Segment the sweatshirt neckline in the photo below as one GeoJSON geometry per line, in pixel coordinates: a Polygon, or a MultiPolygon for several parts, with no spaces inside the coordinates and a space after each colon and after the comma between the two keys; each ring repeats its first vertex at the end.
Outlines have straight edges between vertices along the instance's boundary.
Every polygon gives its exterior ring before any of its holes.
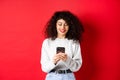
{"type": "Polygon", "coordinates": [[[67,40],[67,38],[56,38],[56,40],[67,40]]]}

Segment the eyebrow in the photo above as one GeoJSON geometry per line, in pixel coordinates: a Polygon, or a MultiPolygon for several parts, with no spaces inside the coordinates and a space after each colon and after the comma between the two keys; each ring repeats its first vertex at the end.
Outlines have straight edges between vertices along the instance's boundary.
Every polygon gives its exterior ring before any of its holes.
{"type": "MultiPolygon", "coordinates": [[[[59,22],[56,23],[63,23],[61,22],[57,21],[59,22]]],[[[68,24],[66,22],[63,24],[68,24]]]]}
{"type": "Polygon", "coordinates": [[[61,21],[57,21],[59,23],[63,23],[61,21]]]}

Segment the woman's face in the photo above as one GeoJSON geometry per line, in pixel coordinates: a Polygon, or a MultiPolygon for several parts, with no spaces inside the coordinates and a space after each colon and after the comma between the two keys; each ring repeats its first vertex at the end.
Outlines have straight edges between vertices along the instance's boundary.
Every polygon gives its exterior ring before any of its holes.
{"type": "Polygon", "coordinates": [[[59,19],[56,24],[57,33],[57,37],[65,38],[66,35],[69,29],[69,27],[65,20],[61,19],[59,19]]]}

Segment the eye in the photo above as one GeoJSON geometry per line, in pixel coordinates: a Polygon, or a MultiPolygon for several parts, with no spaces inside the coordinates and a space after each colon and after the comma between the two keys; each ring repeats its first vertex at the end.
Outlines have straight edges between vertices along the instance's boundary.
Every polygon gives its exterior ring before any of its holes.
{"type": "Polygon", "coordinates": [[[56,23],[60,26],[62,26],[62,23],[60,22],[56,23]]]}
{"type": "Polygon", "coordinates": [[[67,22],[65,25],[64,23],[64,26],[68,26],[67,22]]]}

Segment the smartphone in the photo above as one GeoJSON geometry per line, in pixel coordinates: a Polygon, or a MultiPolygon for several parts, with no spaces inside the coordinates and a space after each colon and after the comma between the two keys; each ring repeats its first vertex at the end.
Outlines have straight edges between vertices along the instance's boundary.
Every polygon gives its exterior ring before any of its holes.
{"type": "Polygon", "coordinates": [[[56,50],[57,54],[60,53],[60,52],[65,53],[65,48],[63,47],[57,47],[56,50]]]}

